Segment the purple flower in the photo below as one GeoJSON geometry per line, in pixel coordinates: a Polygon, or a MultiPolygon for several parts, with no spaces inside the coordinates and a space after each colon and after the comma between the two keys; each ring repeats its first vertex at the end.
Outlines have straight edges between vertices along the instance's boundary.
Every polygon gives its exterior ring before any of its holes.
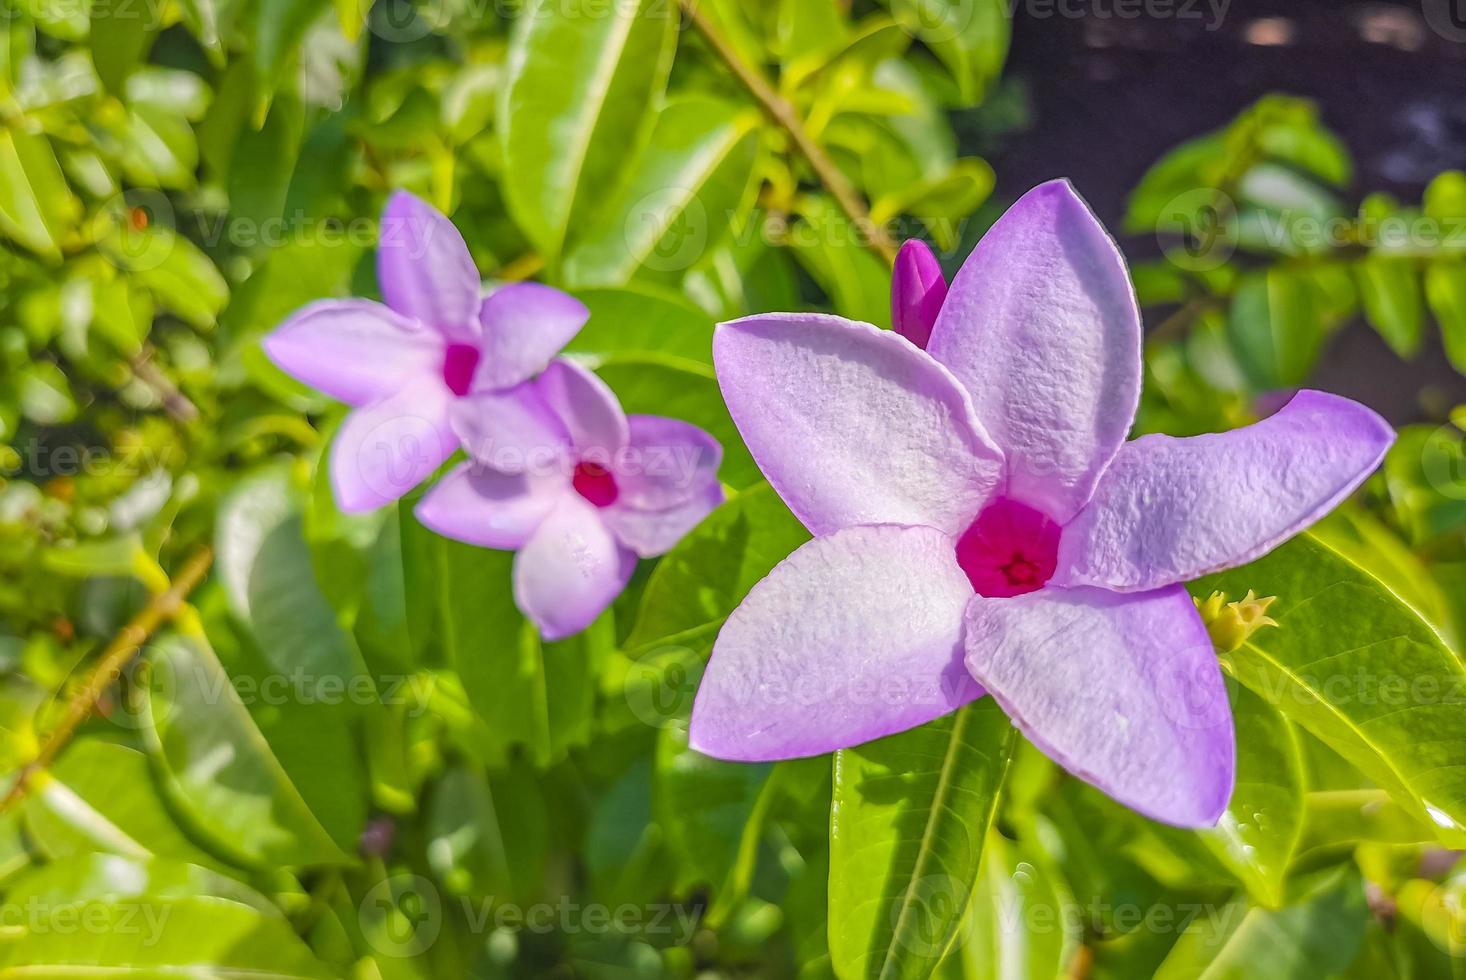
{"type": "Polygon", "coordinates": [[[265,352],[278,367],[298,380],[353,406],[335,441],[330,460],[330,476],[338,505],[346,512],[367,511],[395,500],[433,473],[458,447],[448,420],[456,402],[472,393],[510,388],[539,373],[584,324],[589,313],[576,299],[549,287],[529,282],[504,286],[481,301],[479,276],[462,236],[447,218],[411,194],[395,191],[384,210],[377,256],[378,280],[386,305],[360,299],[320,301],[299,310],[262,341],[265,352]]]}
{"type": "Polygon", "coordinates": [[[723,500],[716,474],[722,449],[707,433],[685,422],[655,416],[625,415],[613,392],[595,374],[564,359],[554,361],[538,378],[508,390],[477,392],[464,398],[452,421],[472,459],[449,472],[417,505],[417,519],[439,534],[479,546],[517,550],[513,572],[515,602],[549,640],[562,638],[584,629],[622,592],[639,558],[663,554],[723,500]]]}
{"type": "Polygon", "coordinates": [[[753,588],[718,636],[691,718],[691,745],[725,760],[769,760],[823,753],[919,725],[989,692],[1030,740],[1071,772],[1150,817],[1183,826],[1211,826],[1225,809],[1235,777],[1232,719],[1213,646],[1182,581],[1254,559],[1320,518],[1360,484],[1381,459],[1394,434],[1374,412],[1341,397],[1305,390],[1269,419],[1235,431],[1181,439],[1156,434],[1125,442],[1139,400],[1142,326],[1126,268],[1117,247],[1066,181],[1033,189],[999,220],[968,258],[941,307],[924,351],[906,338],[921,336],[916,295],[938,288],[919,268],[898,275],[896,313],[905,336],[824,314],[768,314],[721,325],[713,343],[717,374],[733,418],[761,468],[792,510],[815,535],[753,588]]]}

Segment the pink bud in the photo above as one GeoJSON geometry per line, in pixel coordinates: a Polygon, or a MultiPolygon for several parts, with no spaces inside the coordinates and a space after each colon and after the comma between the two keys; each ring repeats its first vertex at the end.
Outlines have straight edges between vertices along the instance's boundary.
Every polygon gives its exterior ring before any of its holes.
{"type": "Polygon", "coordinates": [[[892,319],[895,330],[920,348],[925,348],[948,290],[940,267],[930,248],[922,240],[912,239],[903,243],[896,258],[891,293],[892,319]]]}

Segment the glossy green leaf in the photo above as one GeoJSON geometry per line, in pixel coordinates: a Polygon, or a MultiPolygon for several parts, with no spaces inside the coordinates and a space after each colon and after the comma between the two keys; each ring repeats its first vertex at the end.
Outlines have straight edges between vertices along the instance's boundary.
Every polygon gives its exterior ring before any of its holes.
{"type": "Polygon", "coordinates": [[[197,827],[209,834],[211,847],[241,863],[257,865],[316,865],[349,864],[354,860],[331,837],[273,753],[214,654],[198,637],[180,638],[155,643],[150,653],[148,731],[163,769],[168,794],[197,827]]]}
{"type": "Polygon", "coordinates": [[[100,242],[103,251],[118,267],[132,275],[134,282],[150,291],[158,305],[191,324],[201,328],[210,328],[230,297],[228,284],[208,256],[189,240],[169,228],[153,224],[140,231],[132,230],[124,234],[119,220],[109,235],[100,242]]]}
{"type": "Polygon", "coordinates": [[[501,109],[506,202],[519,225],[549,262],[558,260],[567,242],[594,214],[639,143],[667,79],[680,15],[676,6],[651,0],[606,5],[590,0],[536,0],[520,14],[512,41],[501,109]]]}
{"type": "Polygon", "coordinates": [[[1447,357],[1458,372],[1466,373],[1466,262],[1439,260],[1428,265],[1425,275],[1425,293],[1430,309],[1440,328],[1447,357]]]}
{"type": "Polygon", "coordinates": [[[838,975],[849,978],[920,978],[929,976],[954,940],[978,875],[985,839],[994,815],[1016,739],[1006,717],[990,698],[984,698],[946,717],[911,730],[836,753],[830,835],[829,934],[831,959],[838,975]]]}
{"type": "Polygon", "coordinates": [[[187,836],[168,808],[144,754],[119,743],[86,739],[68,748],[47,776],[38,777],[35,787],[20,809],[28,833],[42,852],[54,859],[97,851],[137,858],[156,856],[212,866],[216,861],[187,836]]]}
{"type": "MultiPolygon", "coordinates": [[[[1296,735],[1286,717],[1246,687],[1234,686],[1231,695],[1237,745],[1236,782],[1229,804],[1215,829],[1189,832],[1160,827],[1165,839],[1193,841],[1207,851],[1240,882],[1257,904],[1272,907],[1282,903],[1285,879],[1303,828],[1305,813],[1305,778],[1296,735]]],[[[1183,843],[1181,854],[1190,853],[1183,843]]]]}
{"type": "Polygon", "coordinates": [[[602,356],[633,354],[670,355],[711,365],[712,318],[677,292],[648,285],[636,284],[625,288],[577,290],[575,295],[590,310],[590,319],[566,348],[570,351],[602,356]]]}
{"type": "Polygon", "coordinates": [[[890,0],[892,12],[902,27],[931,48],[956,80],[964,104],[971,105],[980,102],[1000,71],[1007,55],[1011,29],[1009,11],[1002,0],[890,0]]]}
{"type": "Polygon", "coordinates": [[[480,772],[459,765],[443,774],[433,787],[427,807],[428,861],[449,892],[527,903],[536,900],[544,873],[547,847],[545,801],[533,782],[504,775],[496,787],[480,772]]]}
{"type": "Polygon", "coordinates": [[[1066,911],[1074,901],[1053,863],[1033,858],[1025,847],[991,830],[982,854],[981,870],[958,942],[944,967],[954,980],[1052,980],[1062,975],[1081,939],[1078,919],[1066,911]]]}
{"type": "Polygon", "coordinates": [[[110,854],[89,853],[49,863],[18,876],[7,885],[6,900],[16,907],[30,902],[53,907],[68,903],[130,899],[161,901],[201,896],[220,898],[251,907],[266,917],[281,917],[281,911],[262,895],[237,880],[200,866],[161,858],[139,859],[110,854]]]}
{"type": "Polygon", "coordinates": [[[724,236],[747,194],[758,143],[758,115],[751,109],[723,101],[701,98],[677,100],[661,111],[632,175],[606,204],[594,228],[586,231],[564,261],[565,280],[578,286],[617,286],[635,277],[650,281],[676,282],[724,236]]]}
{"type": "Polygon", "coordinates": [[[317,583],[302,529],[301,501],[286,469],[274,467],[237,482],[220,504],[215,537],[218,574],[234,611],[249,627],[263,656],[280,672],[301,671],[314,685],[328,678],[344,686],[356,682],[365,669],[351,636],[343,629],[317,583]]]}
{"type": "Polygon", "coordinates": [[[670,725],[658,732],[653,789],[653,813],[666,834],[667,847],[676,861],[679,892],[701,884],[712,889],[714,919],[748,893],[768,800],[767,787],[772,769],[770,765],[727,762],[710,758],[688,748],[685,729],[670,725]]]}
{"type": "Polygon", "coordinates": [[[890,268],[863,243],[862,233],[852,225],[831,199],[821,195],[811,195],[801,203],[801,222],[791,229],[790,243],[799,262],[829,297],[836,312],[845,317],[884,326],[890,323],[890,268]]]}
{"type": "Polygon", "coordinates": [[[80,205],[69,187],[46,137],[14,128],[0,128],[0,232],[46,258],[59,261],[61,247],[80,213],[80,205]]]}
{"type": "Polygon", "coordinates": [[[1400,357],[1411,357],[1418,351],[1423,338],[1424,307],[1419,273],[1412,259],[1372,256],[1357,265],[1359,290],[1365,313],[1369,322],[1400,357]]]}
{"type": "Polygon", "coordinates": [[[161,27],[150,8],[122,0],[91,0],[89,9],[92,57],[100,80],[109,91],[118,96],[124,94],[128,76],[145,56],[156,31],[161,27]]]}
{"type": "Polygon", "coordinates": [[[1280,627],[1257,631],[1244,646],[1222,658],[1229,673],[1361,770],[1405,806],[1433,825],[1444,842],[1466,841],[1466,767],[1456,761],[1466,741],[1466,668],[1422,619],[1375,578],[1308,536],[1297,538],[1254,563],[1194,582],[1193,593],[1204,596],[1217,589],[1235,597],[1251,591],[1279,597],[1269,611],[1280,627]]]}
{"type": "Polygon", "coordinates": [[[1316,297],[1308,281],[1300,275],[1274,268],[1262,273],[1250,274],[1243,279],[1233,299],[1229,319],[1228,330],[1243,367],[1254,384],[1264,388],[1299,386],[1308,375],[1321,349],[1323,336],[1316,308],[1316,297]]]}
{"type": "Polygon", "coordinates": [[[767,484],[761,484],[729,499],[660,560],[645,589],[636,623],[624,646],[631,651],[662,645],[680,645],[700,649],[708,648],[725,620],[751,588],[791,552],[810,538],[809,534],[767,484]]]}
{"type": "Polygon", "coordinates": [[[1345,867],[1301,880],[1287,907],[1274,910],[1250,908],[1239,902],[1223,907],[1217,917],[1196,916],[1154,976],[1159,980],[1295,980],[1303,980],[1336,975],[1351,963],[1360,948],[1360,938],[1368,916],[1363,885],[1356,870],[1345,867]]]}
{"type": "Polygon", "coordinates": [[[30,929],[0,937],[0,976],[117,977],[144,980],[169,976],[193,976],[222,979],[248,976],[253,980],[301,980],[331,976],[283,919],[231,901],[208,897],[157,899],[145,896],[135,900],[78,902],[57,907],[42,915],[30,929]]]}

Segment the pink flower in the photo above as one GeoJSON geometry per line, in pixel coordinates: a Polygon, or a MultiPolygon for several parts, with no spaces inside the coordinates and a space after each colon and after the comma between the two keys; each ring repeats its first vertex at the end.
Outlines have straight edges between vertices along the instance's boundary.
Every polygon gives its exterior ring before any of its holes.
{"type": "Polygon", "coordinates": [[[1068,770],[1150,817],[1186,827],[1215,824],[1231,796],[1235,753],[1231,715],[1215,653],[1183,581],[1253,560],[1317,520],[1356,488],[1380,461],[1394,434],[1374,412],[1341,397],[1305,390],[1269,419],[1235,431],[1183,439],[1152,434],[1127,443],[1141,384],[1141,324],[1120,251],[1067,182],[1051,182],[1029,192],[997,222],[968,258],[946,297],[919,250],[905,249],[892,293],[898,334],[825,314],[767,314],[721,325],[713,343],[717,375],[732,416],[765,475],[815,536],[754,587],[720,632],[695,703],[689,736],[694,749],[728,760],[771,760],[822,753],[911,728],[990,692],[1024,735],[1068,770]]]}
{"type": "Polygon", "coordinates": [[[722,449],[712,437],[689,423],[655,416],[625,415],[613,392],[594,374],[564,359],[554,361],[538,378],[510,389],[476,393],[464,398],[453,422],[472,458],[451,471],[420,501],[415,514],[424,525],[445,536],[484,547],[518,550],[512,575],[517,606],[536,623],[545,639],[558,639],[583,630],[622,592],[639,558],[663,554],[723,500],[716,474],[722,449]]]}
{"type": "Polygon", "coordinates": [[[332,485],[341,510],[351,512],[367,511],[397,499],[433,473],[458,447],[448,420],[457,401],[473,393],[511,388],[540,372],[585,323],[589,312],[575,299],[550,287],[526,282],[502,287],[481,301],[479,276],[462,236],[448,219],[409,193],[395,191],[384,210],[377,256],[378,280],[386,305],[362,299],[322,300],[295,313],[262,341],[265,352],[278,367],[298,380],[353,406],[335,441],[329,465],[332,485]]]}

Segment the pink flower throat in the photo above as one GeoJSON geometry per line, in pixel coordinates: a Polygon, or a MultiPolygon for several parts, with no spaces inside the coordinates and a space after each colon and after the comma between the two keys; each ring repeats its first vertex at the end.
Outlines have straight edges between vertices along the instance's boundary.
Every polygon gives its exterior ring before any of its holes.
{"type": "Polygon", "coordinates": [[[458,343],[452,343],[446,348],[442,370],[443,381],[455,396],[463,396],[469,393],[473,377],[480,360],[480,351],[476,346],[458,343]]]}
{"type": "Polygon", "coordinates": [[[619,494],[619,489],[611,472],[601,464],[587,460],[580,460],[576,465],[572,478],[572,487],[579,495],[598,508],[608,507],[615,502],[619,494]]]}
{"type": "Polygon", "coordinates": [[[984,508],[957,541],[955,550],[957,562],[978,594],[992,598],[1012,597],[1035,591],[1043,587],[1055,572],[1061,528],[1038,509],[1008,498],[999,498],[984,508]]]}

